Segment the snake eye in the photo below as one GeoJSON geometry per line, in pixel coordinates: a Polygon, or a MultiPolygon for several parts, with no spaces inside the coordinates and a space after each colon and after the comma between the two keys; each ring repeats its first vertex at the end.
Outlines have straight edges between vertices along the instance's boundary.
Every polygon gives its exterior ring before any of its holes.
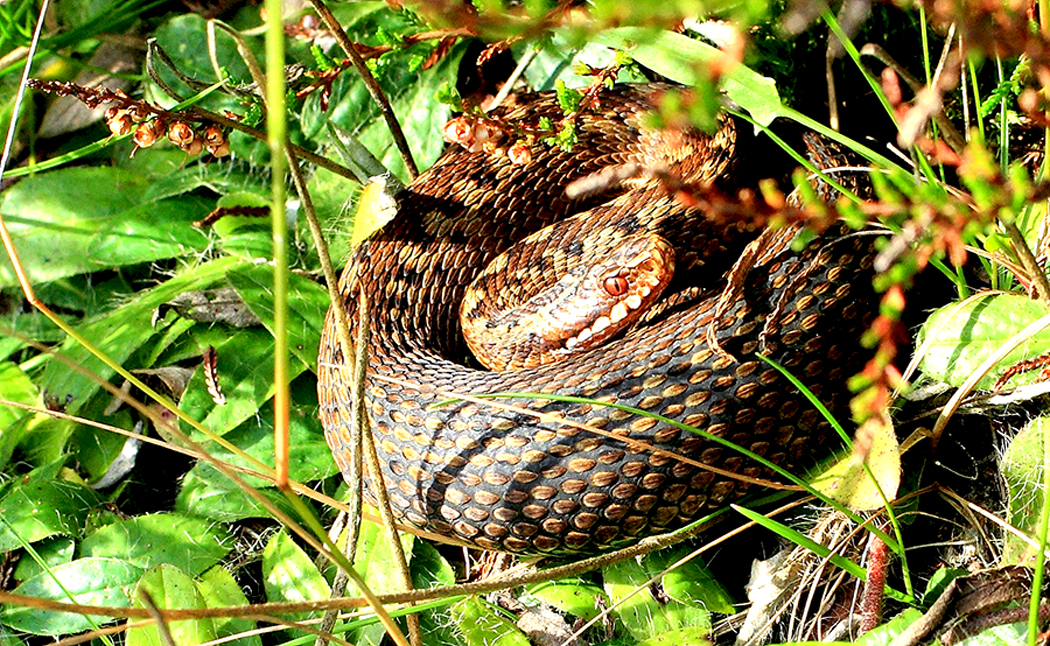
{"type": "Polygon", "coordinates": [[[610,296],[620,296],[627,292],[628,288],[628,282],[626,278],[620,275],[615,275],[604,278],[603,287],[610,296]]]}

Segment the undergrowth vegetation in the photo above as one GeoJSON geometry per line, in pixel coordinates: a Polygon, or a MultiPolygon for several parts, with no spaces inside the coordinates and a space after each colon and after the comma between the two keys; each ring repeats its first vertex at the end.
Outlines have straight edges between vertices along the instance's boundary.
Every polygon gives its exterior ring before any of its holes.
{"type": "MultiPolygon", "coordinates": [[[[882,645],[906,628],[946,643],[1035,644],[1050,614],[1041,592],[1048,521],[1045,398],[1050,336],[1045,160],[1050,112],[1050,8],[1043,3],[960,0],[895,4],[747,3],[449,0],[323,4],[175,3],[144,0],[55,0],[45,10],[28,0],[0,3],[0,113],[8,123],[0,206],[6,247],[0,266],[0,646],[46,643],[289,644],[322,637],[343,643],[504,644],[696,644],[728,641],[741,631],[756,640],[855,639],[882,645]],[[821,474],[804,479],[833,512],[768,519],[769,499],[719,514],[717,530],[634,557],[537,566],[486,579],[471,553],[402,531],[405,572],[377,510],[364,509],[347,592],[334,564],[346,538],[346,488],[323,438],[316,392],[317,349],[330,295],[322,268],[330,255],[336,265],[391,211],[390,194],[440,156],[456,113],[474,114],[507,80],[516,87],[558,91],[566,110],[603,83],[665,79],[687,87],[653,119],[711,130],[723,110],[738,116],[789,163],[751,162],[766,180],[749,193],[689,195],[707,207],[782,226],[788,219],[879,227],[885,237],[876,264],[880,314],[864,340],[872,361],[851,381],[852,411],[835,411],[853,452],[821,474]],[[872,199],[860,199],[831,171],[825,179],[845,190],[824,204],[806,178],[817,171],[798,144],[801,130],[818,131],[871,166],[872,199]],[[763,558],[750,590],[744,591],[752,559],[763,558]]],[[[543,145],[572,147],[572,123],[544,123],[543,145]]]]}

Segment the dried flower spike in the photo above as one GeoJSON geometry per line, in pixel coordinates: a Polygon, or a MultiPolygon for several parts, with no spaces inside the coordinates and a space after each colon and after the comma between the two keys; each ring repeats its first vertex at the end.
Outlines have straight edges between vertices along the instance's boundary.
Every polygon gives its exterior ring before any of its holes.
{"type": "Polygon", "coordinates": [[[185,123],[180,121],[176,121],[171,124],[168,129],[168,139],[191,156],[195,156],[203,152],[204,146],[200,139],[190,126],[185,123]]]}
{"type": "Polygon", "coordinates": [[[529,164],[532,160],[532,156],[530,147],[525,141],[519,141],[512,145],[507,152],[508,157],[512,164],[518,165],[529,164]]]}
{"type": "Polygon", "coordinates": [[[195,140],[196,136],[192,128],[184,122],[178,121],[174,121],[169,125],[167,135],[169,140],[178,147],[183,148],[195,140]]]}
{"type": "Polygon", "coordinates": [[[225,134],[219,126],[213,124],[206,127],[202,135],[207,150],[215,157],[223,157],[230,154],[229,144],[225,134]]]}
{"type": "Polygon", "coordinates": [[[114,106],[107,109],[105,116],[105,121],[111,133],[116,136],[122,136],[128,134],[133,128],[134,124],[126,109],[114,106]]]}
{"type": "Polygon", "coordinates": [[[137,127],[133,138],[136,145],[140,148],[147,148],[152,146],[160,138],[164,135],[164,131],[163,124],[156,120],[154,121],[144,122],[137,127]]]}

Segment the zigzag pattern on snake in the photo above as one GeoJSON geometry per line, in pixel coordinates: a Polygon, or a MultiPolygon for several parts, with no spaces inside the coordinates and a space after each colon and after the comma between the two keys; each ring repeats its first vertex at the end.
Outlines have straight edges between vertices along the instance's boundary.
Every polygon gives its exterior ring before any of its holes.
{"type": "MultiPolygon", "coordinates": [[[[753,234],[745,224],[725,226],[678,202],[656,178],[638,177],[612,193],[576,203],[563,195],[568,182],[627,162],[665,170],[683,182],[729,182],[737,155],[735,125],[729,120],[716,134],[644,128],[642,116],[665,86],[618,86],[599,95],[599,105],[580,115],[576,126],[579,139],[571,152],[536,143],[529,163],[515,165],[505,157],[452,147],[398,197],[398,215],[356,250],[341,277],[342,308],[355,313],[357,293],[368,294],[371,332],[365,402],[394,510],[404,522],[484,548],[526,554],[591,553],[682,525],[747,493],[750,485],[726,474],[768,478],[768,470],[733,450],[653,418],[604,406],[531,398],[502,399],[517,410],[468,401],[431,407],[457,393],[531,392],[577,396],[649,411],[726,439],[790,469],[827,450],[828,425],[789,382],[754,354],[759,350],[793,372],[835,411],[847,401],[846,381],[864,362],[858,338],[870,319],[871,238],[826,234],[796,253],[790,250],[791,230],[773,234],[716,321],[715,311],[730,271],[753,234]],[[549,247],[515,260],[514,271],[557,274],[586,251],[573,244],[597,226],[613,236],[642,231],[659,233],[675,246],[676,274],[664,298],[683,301],[598,348],[543,366],[506,373],[475,368],[461,336],[457,309],[469,284],[491,261],[518,240],[553,224],[549,247]]],[[[349,432],[350,380],[329,311],[321,344],[318,379],[322,419],[334,456],[345,474],[349,432]]],[[[553,94],[530,94],[499,110],[508,123],[562,117],[553,94]]]]}

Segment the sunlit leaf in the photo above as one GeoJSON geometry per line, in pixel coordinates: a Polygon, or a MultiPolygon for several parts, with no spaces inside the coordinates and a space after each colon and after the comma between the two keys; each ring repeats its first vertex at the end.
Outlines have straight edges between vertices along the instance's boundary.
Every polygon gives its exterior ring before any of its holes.
{"type": "MultiPolygon", "coordinates": [[[[132,591],[144,570],[119,559],[99,558],[86,558],[59,565],[37,575],[18,586],[14,593],[58,601],[93,605],[127,607],[131,602],[132,591]]],[[[55,635],[79,632],[112,620],[106,617],[94,617],[70,613],[47,611],[21,606],[4,606],[0,611],[0,622],[13,628],[34,634],[55,635]]]]}
{"type": "MultiPolygon", "coordinates": [[[[144,574],[136,587],[134,601],[135,607],[151,607],[143,600],[143,593],[148,594],[151,605],[157,608],[202,609],[207,606],[190,576],[171,565],[159,565],[144,574]]],[[[216,639],[215,625],[211,617],[167,622],[166,626],[175,644],[198,644],[216,639]]],[[[144,626],[129,629],[127,635],[127,646],[171,646],[161,635],[155,622],[144,626]]]]}

